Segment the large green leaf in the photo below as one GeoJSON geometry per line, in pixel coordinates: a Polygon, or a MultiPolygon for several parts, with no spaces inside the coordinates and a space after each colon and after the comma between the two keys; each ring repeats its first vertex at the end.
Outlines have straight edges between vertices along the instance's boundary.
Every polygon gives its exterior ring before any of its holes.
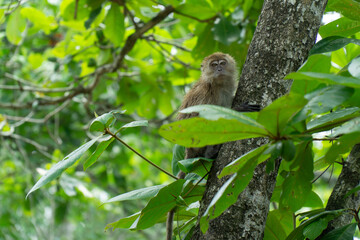
{"type": "Polygon", "coordinates": [[[28,197],[30,193],[32,193],[33,192],[47,183],[53,180],[59,176],[68,168],[72,166],[94,143],[102,137],[102,135],[99,136],[84,144],[68,155],[62,160],[51,167],[51,169],[46,172],[36,183],[30,190],[27,194],[26,197],[28,197]]]}
{"type": "Polygon", "coordinates": [[[337,140],[334,143],[330,148],[325,155],[325,161],[330,164],[337,160],[338,158],[347,153],[351,150],[354,145],[360,143],[360,136],[359,132],[355,132],[353,133],[347,134],[342,136],[337,140]]]}
{"type": "Polygon", "coordinates": [[[206,119],[211,120],[217,120],[221,118],[228,119],[234,119],[245,124],[251,125],[255,127],[262,128],[264,129],[264,127],[252,118],[248,116],[251,113],[244,113],[240,112],[227,108],[219,106],[213,105],[195,105],[197,106],[192,106],[187,108],[180,111],[182,113],[191,113],[195,112],[199,113],[199,116],[206,119]]]}
{"type": "Polygon", "coordinates": [[[257,122],[261,124],[274,136],[278,137],[286,130],[286,126],[291,119],[306,105],[307,101],[303,96],[295,94],[290,94],[282,97],[276,100],[268,106],[262,110],[260,112],[258,116],[257,122]]]}
{"type": "Polygon", "coordinates": [[[329,130],[350,120],[360,115],[360,109],[356,107],[352,107],[354,108],[350,108],[338,110],[314,119],[307,123],[307,133],[312,133],[324,131],[329,130]]]}
{"type": "Polygon", "coordinates": [[[343,18],[338,19],[327,24],[321,27],[320,26],[319,32],[322,38],[325,38],[331,36],[339,36],[346,37],[354,34],[360,31],[360,19],[357,21],[355,21],[345,17],[341,17],[343,18]]]}
{"type": "Polygon", "coordinates": [[[337,84],[350,87],[356,88],[360,88],[360,80],[356,78],[340,76],[338,75],[321,73],[311,72],[296,72],[292,73],[291,73],[284,78],[289,79],[307,81],[316,81],[320,83],[333,84],[337,84]]]}
{"type": "Polygon", "coordinates": [[[294,119],[294,122],[298,122],[304,120],[309,116],[316,114],[324,113],[329,111],[341,104],[351,97],[354,93],[354,89],[347,87],[335,85],[331,85],[331,86],[319,89],[304,96],[309,101],[303,109],[298,113],[294,119]]]}
{"type": "Polygon", "coordinates": [[[202,147],[208,145],[212,145],[248,138],[267,136],[267,132],[264,129],[245,124],[233,119],[221,119],[214,121],[196,117],[197,118],[191,118],[164,125],[159,129],[159,134],[171,142],[188,147],[202,147]]]}
{"type": "Polygon", "coordinates": [[[305,220],[295,229],[290,233],[286,239],[287,240],[303,240],[304,238],[304,234],[303,232],[306,227],[313,223],[322,219],[324,219],[328,222],[335,218],[336,217],[342,214],[345,211],[342,209],[340,210],[326,211],[322,211],[319,213],[309,216],[309,219],[305,220]]]}
{"type": "Polygon", "coordinates": [[[119,7],[118,4],[112,3],[110,9],[107,14],[104,21],[105,25],[104,34],[115,46],[119,46],[122,42],[124,36],[125,30],[124,16],[119,7]]]}
{"type": "Polygon", "coordinates": [[[314,54],[318,54],[323,53],[335,51],[345,46],[350,43],[354,43],[355,44],[360,45],[360,39],[346,38],[338,36],[331,36],[326,38],[325,38],[316,43],[309,53],[310,55],[314,54]]]}
{"type": "Polygon", "coordinates": [[[276,240],[285,239],[288,234],[293,230],[293,214],[289,211],[280,211],[278,208],[277,210],[273,210],[269,212],[266,222],[264,234],[264,240],[276,240]]]}
{"type": "Polygon", "coordinates": [[[322,232],[327,227],[329,220],[329,218],[320,218],[319,220],[315,221],[304,227],[303,232],[304,237],[306,237],[306,239],[313,240],[315,240],[322,232]]]}
{"type": "Polygon", "coordinates": [[[236,159],[223,168],[221,172],[218,177],[221,178],[225,176],[233,174],[239,171],[246,165],[248,161],[254,161],[258,164],[266,160],[266,159],[270,157],[270,155],[268,154],[263,154],[264,152],[269,146],[270,145],[266,144],[252,150],[236,159]]]}
{"type": "Polygon", "coordinates": [[[333,11],[339,12],[343,15],[351,19],[358,20],[360,20],[360,13],[359,15],[360,9],[360,2],[359,2],[355,0],[331,0],[333,1],[329,1],[328,8],[333,11]]]}
{"type": "Polygon", "coordinates": [[[107,203],[123,201],[130,200],[146,199],[152,197],[153,197],[166,185],[155,185],[157,186],[153,186],[145,188],[135,190],[122,194],[119,195],[108,200],[104,202],[104,204],[107,203]]]}
{"type": "Polygon", "coordinates": [[[351,223],[349,224],[344,226],[333,230],[325,235],[321,240],[353,240],[357,224],[358,223],[351,223]]]}
{"type": "Polygon", "coordinates": [[[18,7],[15,11],[11,13],[7,22],[5,32],[6,32],[6,36],[9,42],[15,45],[19,44],[22,38],[22,33],[25,29],[26,25],[26,19],[22,17],[20,12],[22,8],[18,7]]]}

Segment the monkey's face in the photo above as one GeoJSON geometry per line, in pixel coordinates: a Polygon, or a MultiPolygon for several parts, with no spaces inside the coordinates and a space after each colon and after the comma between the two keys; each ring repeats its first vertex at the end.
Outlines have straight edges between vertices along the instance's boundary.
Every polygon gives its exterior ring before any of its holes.
{"type": "Polygon", "coordinates": [[[228,60],[222,59],[218,60],[215,60],[210,62],[210,64],[209,68],[210,68],[212,73],[215,78],[225,75],[227,75],[228,71],[227,66],[228,62],[226,61],[228,60]]]}
{"type": "Polygon", "coordinates": [[[234,60],[230,55],[219,52],[217,52],[205,58],[204,59],[201,66],[202,74],[202,78],[204,81],[222,85],[228,82],[232,82],[236,79],[237,73],[236,68],[236,64],[234,60]]]}

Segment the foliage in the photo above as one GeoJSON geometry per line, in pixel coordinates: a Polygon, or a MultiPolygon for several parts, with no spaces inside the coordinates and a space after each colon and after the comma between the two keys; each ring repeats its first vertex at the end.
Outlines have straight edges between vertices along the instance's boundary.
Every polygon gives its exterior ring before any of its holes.
{"type": "MultiPolygon", "coordinates": [[[[165,1],[117,1],[67,0],[38,2],[1,2],[0,12],[0,75],[3,80],[0,86],[0,191],[1,197],[0,238],[9,239],[82,239],[114,238],[139,239],[160,239],[164,234],[164,228],[155,224],[165,222],[167,211],[176,208],[175,219],[180,223],[174,231],[182,236],[190,232],[197,219],[199,204],[212,159],[183,159],[183,148],[176,147],[171,161],[171,144],[158,136],[157,132],[171,142],[188,147],[196,147],[255,137],[266,137],[269,143],[241,156],[224,168],[219,177],[231,175],[215,197],[200,222],[202,231],[206,231],[209,220],[219,215],[229,207],[250,181],[256,165],[268,159],[268,171],[272,169],[273,159],[283,157],[272,201],[278,207],[269,213],[265,231],[265,239],[315,239],[333,218],[342,214],[349,214],[349,210],[322,211],[324,196],[319,196],[318,189],[326,184],[313,181],[315,171],[324,171],[330,164],[339,170],[338,163],[359,140],[360,74],[359,70],[360,42],[360,4],[354,0],[330,0],[326,10],[341,13],[342,17],[321,27],[319,33],[324,38],[315,45],[308,60],[298,71],[286,77],[294,80],[289,94],[275,101],[258,113],[242,113],[214,106],[196,106],[183,111],[199,112],[200,117],[168,123],[180,102],[184,86],[198,78],[200,59],[215,51],[229,52],[237,59],[239,70],[243,65],[263,1],[231,0],[218,2],[207,0],[165,1]],[[189,173],[185,179],[172,180],[180,169],[189,173]],[[292,227],[294,213],[300,216],[296,230],[292,227]],[[116,231],[102,233],[106,223],[116,231]],[[324,141],[322,151],[315,148],[319,141],[324,141]],[[118,228],[137,230],[150,229],[133,233],[118,228]],[[168,171],[172,163],[173,173],[168,171]],[[305,207],[312,211],[303,212],[305,207]]],[[[354,235],[355,223],[329,232],[323,239],[350,239],[354,235]]],[[[357,186],[349,195],[359,190],[357,186]]]]}

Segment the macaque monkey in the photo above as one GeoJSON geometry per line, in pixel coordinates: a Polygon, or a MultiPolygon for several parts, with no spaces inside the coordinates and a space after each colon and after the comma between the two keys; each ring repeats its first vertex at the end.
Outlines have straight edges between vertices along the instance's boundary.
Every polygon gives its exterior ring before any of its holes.
{"type": "MultiPolygon", "coordinates": [[[[238,75],[235,60],[230,55],[218,52],[217,52],[207,57],[202,61],[201,68],[201,74],[200,78],[185,96],[180,109],[181,110],[191,106],[197,105],[208,104],[217,105],[230,108],[232,103],[233,98],[236,87],[235,83],[238,75]]],[[[194,148],[187,148],[185,151],[185,159],[199,157],[214,158],[218,148],[213,146],[212,147],[194,148]]],[[[184,119],[196,116],[199,114],[197,113],[185,114],[179,113],[177,117],[178,120],[184,119]]]]}
{"type": "MultiPolygon", "coordinates": [[[[221,52],[217,52],[204,58],[201,65],[201,75],[199,79],[185,96],[180,109],[181,110],[191,106],[197,105],[208,104],[217,105],[230,108],[232,103],[236,86],[236,82],[238,75],[236,63],[234,59],[229,55],[221,52]]],[[[212,146],[207,146],[200,148],[186,148],[185,153],[185,159],[200,157],[215,158],[221,145],[214,145],[212,146]]],[[[175,210],[174,209],[169,212],[167,222],[167,240],[171,240],[172,236],[172,230],[173,218],[175,210]]],[[[244,104],[235,110],[242,111],[258,111],[260,106],[244,104]]],[[[191,113],[189,114],[179,113],[177,117],[178,120],[185,119],[198,116],[198,113],[191,113]]],[[[178,178],[183,179],[186,175],[180,171],[178,178]]]]}

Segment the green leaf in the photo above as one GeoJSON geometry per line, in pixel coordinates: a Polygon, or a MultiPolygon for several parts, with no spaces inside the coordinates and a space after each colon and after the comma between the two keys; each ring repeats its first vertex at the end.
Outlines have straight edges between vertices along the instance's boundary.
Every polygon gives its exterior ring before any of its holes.
{"type": "Polygon", "coordinates": [[[91,25],[100,13],[102,9],[100,6],[99,8],[97,8],[91,11],[91,12],[88,19],[85,21],[84,25],[86,29],[89,29],[91,25]]]}
{"type": "Polygon", "coordinates": [[[333,132],[328,136],[332,137],[336,137],[341,135],[354,133],[359,132],[360,132],[360,118],[358,117],[356,118],[351,120],[345,123],[341,126],[334,129],[333,132]]]}
{"type": "Polygon", "coordinates": [[[193,158],[191,159],[186,159],[178,162],[180,168],[184,173],[188,173],[192,172],[197,174],[200,176],[205,176],[210,170],[212,163],[214,160],[215,159],[199,158],[193,158]]]}
{"type": "Polygon", "coordinates": [[[354,92],[354,89],[342,86],[335,85],[331,85],[331,86],[320,89],[306,95],[305,94],[305,98],[309,100],[305,107],[304,107],[294,119],[294,122],[305,120],[309,116],[322,113],[327,112],[344,102],[352,96],[354,92]]]}
{"type": "Polygon", "coordinates": [[[355,44],[360,45],[360,40],[358,39],[339,37],[341,36],[332,36],[325,38],[316,43],[309,53],[310,55],[323,53],[335,51],[345,46],[350,43],[354,43],[355,44]]]}
{"type": "Polygon", "coordinates": [[[286,161],[290,161],[295,157],[296,149],[294,144],[293,141],[289,140],[285,140],[281,142],[283,143],[282,144],[281,155],[286,161]]]}
{"type": "Polygon", "coordinates": [[[134,121],[126,124],[121,127],[121,129],[128,128],[136,127],[141,126],[149,127],[148,126],[148,121],[146,120],[137,120],[139,121],[134,121]]]}
{"type": "Polygon", "coordinates": [[[354,193],[357,193],[360,189],[360,185],[359,185],[354,188],[348,191],[344,197],[344,199],[345,199],[354,193]]]}
{"type": "Polygon", "coordinates": [[[202,196],[204,191],[204,187],[199,186],[195,186],[191,183],[184,180],[184,179],[180,179],[162,188],[155,197],[150,200],[146,207],[142,210],[140,215],[139,220],[134,228],[138,230],[147,228],[152,226],[156,223],[161,219],[164,218],[169,211],[179,204],[183,204],[187,205],[193,202],[200,200],[202,196]],[[184,183],[186,182],[186,186],[183,188],[184,183]]]}
{"type": "Polygon", "coordinates": [[[360,14],[359,16],[360,8],[360,4],[358,1],[354,0],[333,0],[329,2],[328,7],[330,10],[335,11],[340,13],[346,17],[356,20],[360,20],[360,14]]]}
{"type": "Polygon", "coordinates": [[[316,81],[320,83],[333,84],[337,84],[350,87],[356,88],[360,88],[360,83],[359,79],[350,77],[346,77],[332,74],[319,73],[313,72],[298,72],[294,73],[291,73],[285,77],[285,79],[289,79],[307,81],[316,81]]]}
{"type": "Polygon", "coordinates": [[[323,240],[353,240],[357,224],[355,223],[351,223],[349,224],[344,226],[333,230],[325,235],[325,236],[320,239],[323,240]]]}
{"type": "Polygon", "coordinates": [[[338,19],[320,27],[319,32],[319,33],[323,39],[324,38],[332,36],[337,36],[346,37],[354,34],[360,31],[360,21],[355,21],[345,17],[341,17],[343,18],[338,19]]]}
{"type": "Polygon", "coordinates": [[[105,129],[108,128],[115,118],[115,116],[110,112],[111,113],[106,113],[94,119],[90,125],[90,131],[104,132],[105,129]]]}
{"type": "Polygon", "coordinates": [[[360,57],[356,57],[358,58],[353,59],[349,65],[348,68],[349,73],[354,77],[355,77],[359,79],[360,79],[360,57]]]}
{"type": "Polygon", "coordinates": [[[307,123],[307,133],[312,133],[324,131],[329,130],[350,120],[360,115],[360,109],[356,107],[351,108],[343,109],[342,109],[322,116],[314,119],[307,123]]]}
{"type": "Polygon", "coordinates": [[[257,165],[257,161],[246,161],[239,169],[237,173],[233,174],[216,193],[200,220],[200,227],[202,232],[205,233],[208,228],[209,220],[213,219],[217,217],[221,214],[229,207],[236,202],[239,195],[246,187],[249,183],[252,178],[254,170],[257,165]]]}
{"type": "Polygon", "coordinates": [[[344,154],[349,153],[352,148],[354,145],[360,142],[360,136],[359,132],[354,132],[356,133],[347,134],[340,137],[330,148],[325,155],[325,161],[330,164],[334,162],[340,157],[344,154]]]}
{"type": "Polygon", "coordinates": [[[215,21],[212,31],[214,35],[214,39],[220,42],[225,45],[229,45],[234,42],[238,40],[240,37],[240,31],[239,27],[238,27],[231,22],[231,19],[221,16],[219,21],[215,21]]]}
{"type": "Polygon", "coordinates": [[[308,196],[304,205],[304,207],[319,208],[323,208],[323,202],[319,195],[313,191],[311,191],[308,195],[308,196]]]}
{"type": "Polygon", "coordinates": [[[25,29],[26,25],[26,21],[20,14],[21,9],[20,7],[15,10],[15,11],[11,13],[7,22],[5,32],[6,32],[6,36],[9,42],[15,45],[19,44],[22,38],[22,33],[25,29]]]}
{"type": "MultiPolygon", "coordinates": [[[[280,209],[285,209],[290,208],[294,212],[298,211],[303,206],[307,199],[311,191],[312,186],[311,182],[313,178],[313,160],[311,144],[308,142],[302,142],[297,145],[297,149],[295,158],[292,162],[292,164],[290,167],[288,175],[285,179],[282,185],[282,191],[279,202],[280,204],[280,209]]],[[[282,163],[285,164],[286,162],[282,163]]]]}
{"type": "Polygon", "coordinates": [[[110,8],[104,21],[105,25],[104,34],[115,46],[119,46],[122,42],[124,35],[125,31],[124,16],[117,4],[113,3],[112,3],[110,8]]]}
{"type": "Polygon", "coordinates": [[[306,105],[307,101],[303,96],[295,94],[290,94],[282,97],[276,100],[268,106],[259,112],[257,121],[264,126],[270,132],[275,136],[280,136],[286,130],[286,126],[291,119],[306,105]]]}
{"type": "Polygon", "coordinates": [[[114,138],[113,138],[110,136],[109,135],[110,139],[102,141],[103,142],[99,143],[96,149],[92,154],[85,162],[83,166],[84,170],[84,171],[96,162],[97,160],[110,144],[113,142],[114,138]]]}
{"type": "Polygon", "coordinates": [[[157,186],[153,186],[145,188],[135,190],[122,194],[121,194],[106,201],[103,204],[107,203],[124,201],[129,200],[134,200],[145,199],[153,197],[157,195],[160,190],[161,189],[165,187],[165,185],[155,185],[157,186]]]}
{"type": "Polygon", "coordinates": [[[84,144],[68,155],[62,160],[51,167],[51,169],[46,172],[36,183],[30,190],[27,194],[26,197],[30,196],[28,195],[54,179],[61,175],[61,173],[65,171],[65,170],[73,165],[96,141],[102,137],[102,135],[99,136],[84,144]]]}
{"type": "Polygon", "coordinates": [[[140,216],[140,212],[139,212],[132,215],[121,219],[115,222],[106,225],[108,226],[105,227],[105,231],[109,229],[109,228],[113,228],[113,231],[118,228],[130,228],[138,218],[140,216]]]}
{"type": "Polygon", "coordinates": [[[159,130],[159,134],[169,141],[187,147],[202,147],[208,145],[212,145],[248,138],[267,136],[267,132],[263,129],[239,122],[240,121],[229,119],[221,119],[214,121],[196,117],[194,118],[187,119],[164,125],[159,130]]]}
{"type": "Polygon", "coordinates": [[[21,9],[21,15],[26,18],[34,24],[35,25],[33,27],[37,30],[43,30],[45,34],[50,34],[51,30],[52,30],[58,27],[58,25],[54,17],[48,17],[41,11],[35,8],[31,7],[25,7],[21,9]]]}
{"type": "Polygon", "coordinates": [[[176,143],[173,149],[172,165],[172,171],[174,175],[176,175],[178,174],[180,170],[178,164],[179,161],[184,159],[185,157],[185,147],[181,146],[177,144],[176,143]]]}
{"type": "Polygon", "coordinates": [[[274,210],[276,211],[270,211],[267,217],[266,222],[263,240],[274,240],[285,239],[287,235],[278,217],[280,217],[277,215],[280,215],[278,210],[274,210]]]}
{"type": "Polygon", "coordinates": [[[196,18],[203,20],[210,18],[216,15],[218,13],[210,6],[209,1],[205,0],[187,0],[185,5],[183,4],[176,8],[177,12],[188,15],[192,16],[196,16],[196,18]]]}
{"type": "Polygon", "coordinates": [[[182,113],[191,113],[195,112],[199,113],[199,116],[206,119],[211,120],[217,120],[221,118],[228,119],[234,119],[245,124],[252,125],[252,126],[265,129],[262,125],[258,123],[252,118],[247,115],[250,113],[243,113],[227,108],[219,106],[213,105],[195,105],[197,106],[192,106],[187,108],[180,111],[182,113]]]}
{"type": "Polygon", "coordinates": [[[328,222],[330,221],[336,217],[342,214],[344,211],[342,208],[341,210],[323,211],[310,217],[310,218],[304,221],[295,229],[290,233],[286,239],[287,240],[302,240],[304,239],[303,230],[312,223],[319,220],[323,218],[327,220],[328,222]]]}
{"type": "Polygon", "coordinates": [[[320,218],[320,219],[311,223],[305,227],[304,227],[303,231],[303,235],[310,240],[313,240],[317,238],[327,226],[329,220],[326,218],[320,218]]]}
{"type": "Polygon", "coordinates": [[[233,174],[242,170],[242,168],[249,162],[253,162],[254,160],[258,164],[264,161],[271,156],[269,155],[271,154],[267,153],[265,155],[264,151],[269,147],[269,144],[265,144],[261,146],[253,150],[252,150],[236,159],[223,168],[221,172],[218,177],[221,178],[225,176],[233,174]]]}

